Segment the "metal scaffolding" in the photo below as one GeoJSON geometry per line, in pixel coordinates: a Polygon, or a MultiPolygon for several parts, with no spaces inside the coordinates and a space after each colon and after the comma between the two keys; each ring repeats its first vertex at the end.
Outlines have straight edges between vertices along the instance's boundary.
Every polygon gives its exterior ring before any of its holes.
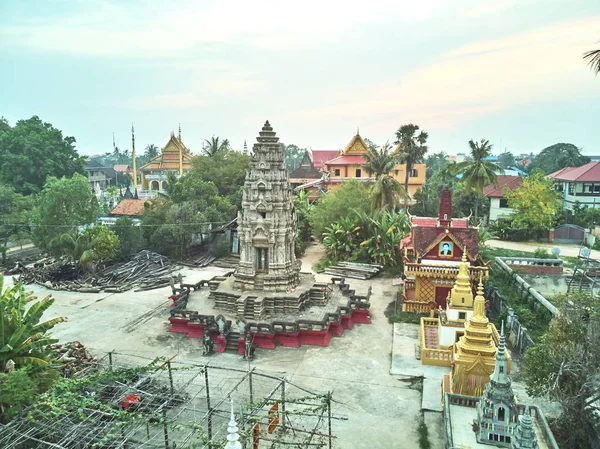
{"type": "Polygon", "coordinates": [[[309,391],[282,378],[263,373],[254,369],[242,370],[214,365],[177,362],[173,360],[151,360],[134,355],[112,352],[104,357],[98,367],[86,371],[76,378],[60,382],[75,382],[77,394],[70,390],[67,399],[71,398],[73,402],[53,402],[61,391],[55,388],[41,397],[37,402],[8,424],[0,426],[0,447],[4,449],[56,448],[60,449],[111,448],[217,449],[225,445],[231,413],[230,403],[234,403],[240,443],[246,448],[335,448],[335,437],[332,433],[332,420],[345,418],[332,415],[332,393],[319,394],[309,391]]]}

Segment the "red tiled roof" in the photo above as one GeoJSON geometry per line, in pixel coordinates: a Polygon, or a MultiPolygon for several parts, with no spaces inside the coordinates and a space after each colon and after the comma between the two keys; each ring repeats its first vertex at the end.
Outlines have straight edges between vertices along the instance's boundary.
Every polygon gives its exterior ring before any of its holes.
{"type": "MultiPolygon", "coordinates": [[[[439,219],[434,217],[411,217],[411,224],[415,226],[424,227],[437,227],[439,219]]],[[[467,218],[452,218],[452,228],[468,228],[468,222],[467,218]]]]}
{"type": "Polygon", "coordinates": [[[566,181],[589,182],[600,182],[600,162],[591,162],[579,167],[567,167],[566,169],[560,170],[549,175],[547,177],[554,179],[566,181]]]}
{"type": "Polygon", "coordinates": [[[111,215],[136,216],[141,216],[144,210],[144,205],[146,202],[145,200],[127,199],[122,201],[111,211],[111,215]]]}
{"type": "Polygon", "coordinates": [[[522,178],[520,176],[504,175],[497,176],[498,186],[490,185],[485,186],[483,190],[483,194],[488,197],[492,198],[502,198],[504,189],[507,188],[512,191],[516,189],[520,186],[522,182],[522,178]]]}
{"type": "Polygon", "coordinates": [[[326,161],[326,165],[356,165],[363,164],[366,162],[364,157],[361,155],[343,155],[345,156],[340,156],[328,161],[326,161]]]}
{"type": "Polygon", "coordinates": [[[319,169],[323,166],[325,162],[334,158],[338,155],[338,150],[312,150],[312,159],[314,167],[319,169]]]}
{"type": "Polygon", "coordinates": [[[121,173],[123,172],[127,172],[131,171],[131,169],[128,165],[124,164],[117,164],[116,166],[115,164],[113,169],[117,172],[121,173]]]}

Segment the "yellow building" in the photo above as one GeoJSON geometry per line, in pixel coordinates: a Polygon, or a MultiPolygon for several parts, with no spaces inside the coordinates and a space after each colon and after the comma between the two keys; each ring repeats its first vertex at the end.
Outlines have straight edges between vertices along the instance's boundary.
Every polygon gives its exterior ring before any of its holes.
{"type": "Polygon", "coordinates": [[[146,190],[155,191],[163,191],[164,183],[167,179],[167,172],[175,172],[177,176],[181,176],[192,168],[193,157],[189,150],[181,140],[181,133],[178,137],[172,132],[169,140],[161,152],[161,154],[154,157],[146,164],[139,169],[141,173],[141,188],[146,190]]]}
{"type": "MultiPolygon", "coordinates": [[[[361,136],[357,133],[351,140],[343,151],[340,152],[337,157],[325,162],[326,171],[329,171],[329,180],[327,184],[330,189],[334,189],[343,182],[352,179],[358,179],[367,182],[375,182],[371,174],[366,172],[362,166],[366,161],[365,156],[369,151],[368,146],[361,136]]],[[[412,199],[418,189],[422,188],[426,181],[426,168],[425,164],[415,164],[411,170],[409,178],[408,193],[412,199]]],[[[394,178],[404,185],[406,172],[406,164],[396,164],[391,174],[394,178]]],[[[399,151],[397,147],[395,151],[399,151]]]]}

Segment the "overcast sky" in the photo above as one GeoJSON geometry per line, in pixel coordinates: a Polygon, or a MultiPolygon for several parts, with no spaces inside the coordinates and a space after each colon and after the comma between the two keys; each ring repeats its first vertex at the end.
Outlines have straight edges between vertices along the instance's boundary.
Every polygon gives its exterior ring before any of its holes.
{"type": "Polygon", "coordinates": [[[430,133],[430,151],[464,152],[469,139],[490,139],[497,153],[504,148],[514,153],[536,152],[556,142],[569,142],[583,148],[584,154],[600,154],[600,77],[595,77],[582,59],[582,52],[600,47],[600,4],[598,0],[521,0],[267,1],[250,1],[0,0],[0,114],[11,122],[37,115],[76,138],[79,153],[91,154],[111,151],[113,131],[120,148],[130,148],[130,123],[135,122],[137,149],[151,143],[162,147],[181,122],[183,140],[192,150],[199,151],[203,140],[213,135],[228,139],[239,150],[247,138],[249,146],[267,118],[283,142],[320,150],[342,149],[356,131],[382,145],[400,125],[413,122],[430,133]]]}

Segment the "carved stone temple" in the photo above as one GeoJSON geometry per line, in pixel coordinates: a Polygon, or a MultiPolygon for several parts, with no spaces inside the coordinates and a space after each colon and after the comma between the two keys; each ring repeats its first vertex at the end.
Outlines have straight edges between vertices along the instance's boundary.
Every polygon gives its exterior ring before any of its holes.
{"type": "Polygon", "coordinates": [[[278,143],[279,139],[270,124],[266,121],[253,147],[253,154],[250,168],[246,175],[243,194],[242,209],[238,214],[238,233],[240,253],[240,262],[234,274],[234,287],[241,290],[261,290],[277,292],[284,292],[297,285],[299,280],[299,266],[296,262],[294,250],[297,223],[293,205],[293,198],[285,165],[283,150],[278,143]]]}

